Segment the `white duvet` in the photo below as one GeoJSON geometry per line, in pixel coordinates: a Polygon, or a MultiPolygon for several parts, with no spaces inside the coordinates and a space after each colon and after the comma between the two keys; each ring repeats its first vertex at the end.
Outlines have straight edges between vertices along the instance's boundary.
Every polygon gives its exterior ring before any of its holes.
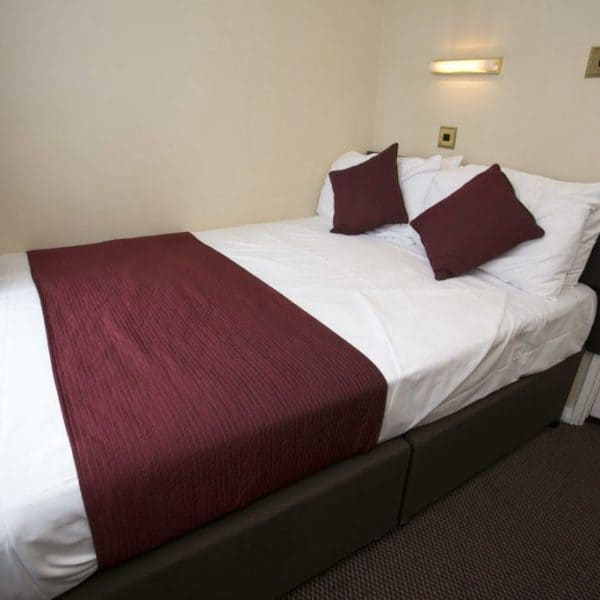
{"type": "MultiPolygon", "coordinates": [[[[414,241],[408,226],[393,226],[370,235],[350,236],[328,234],[328,223],[319,217],[242,227],[199,233],[196,237],[220,251],[288,297],[364,353],[378,366],[388,382],[387,406],[379,441],[398,435],[417,425],[441,418],[529,373],[544,370],[581,349],[594,319],[595,294],[581,284],[552,299],[531,296],[482,273],[436,283],[422,249],[414,241]]],[[[96,561],[73,460],[53,380],[40,304],[24,254],[0,256],[0,598],[51,598],[74,586],[96,570],[96,561]]]]}

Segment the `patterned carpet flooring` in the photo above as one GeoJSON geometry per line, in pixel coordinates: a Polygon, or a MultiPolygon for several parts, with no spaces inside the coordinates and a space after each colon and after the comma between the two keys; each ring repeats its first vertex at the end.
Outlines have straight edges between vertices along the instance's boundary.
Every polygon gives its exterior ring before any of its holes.
{"type": "Polygon", "coordinates": [[[571,599],[575,600],[600,599],[600,424],[590,423],[582,427],[561,426],[555,429],[548,429],[530,443],[412,519],[408,524],[354,554],[346,560],[288,594],[285,600],[385,599],[438,600],[461,599],[571,599]]]}

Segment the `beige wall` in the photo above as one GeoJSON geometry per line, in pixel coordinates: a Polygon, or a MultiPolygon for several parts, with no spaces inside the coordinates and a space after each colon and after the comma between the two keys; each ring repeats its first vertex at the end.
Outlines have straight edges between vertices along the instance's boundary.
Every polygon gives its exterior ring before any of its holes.
{"type": "Polygon", "coordinates": [[[322,178],[332,158],[350,148],[366,148],[372,141],[382,2],[370,0],[1,0],[0,5],[0,251],[84,242],[120,236],[210,227],[312,214],[322,178]]]}
{"type": "Polygon", "coordinates": [[[599,45],[600,2],[596,0],[444,0],[52,0],[0,0],[0,252],[167,231],[198,229],[312,214],[326,166],[341,152],[399,141],[403,154],[436,153],[437,130],[440,124],[459,126],[457,149],[470,161],[503,164],[566,179],[600,181],[600,80],[582,78],[591,44],[599,45]],[[501,77],[434,77],[427,70],[431,58],[503,54],[505,71],[501,77]]]}
{"type": "Polygon", "coordinates": [[[463,153],[470,162],[490,163],[496,161],[521,169],[572,180],[600,180],[600,79],[583,79],[590,47],[600,44],[600,0],[410,0],[385,0],[376,129],[376,140],[379,147],[398,139],[403,153],[431,154],[436,151],[438,129],[440,125],[458,126],[457,153],[463,153]],[[432,58],[505,56],[504,74],[500,76],[434,76],[428,72],[428,63],[432,58]]]}

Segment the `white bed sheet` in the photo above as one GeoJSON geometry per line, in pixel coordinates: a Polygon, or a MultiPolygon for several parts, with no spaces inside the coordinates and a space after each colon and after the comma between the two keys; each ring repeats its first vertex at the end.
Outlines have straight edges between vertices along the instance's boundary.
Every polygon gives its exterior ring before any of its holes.
{"type": "MultiPolygon", "coordinates": [[[[407,226],[393,226],[365,236],[329,235],[329,224],[318,216],[307,219],[248,226],[198,233],[197,237],[226,255],[291,299],[363,352],[378,366],[388,382],[387,403],[380,441],[399,435],[416,425],[441,418],[529,373],[544,370],[581,349],[591,326],[595,309],[595,293],[580,284],[554,299],[540,298],[523,293],[481,272],[436,283],[422,249],[407,226]]],[[[54,384],[39,299],[24,254],[0,256],[0,598],[51,598],[74,586],[96,570],[96,561],[73,460],[54,384]]]]}

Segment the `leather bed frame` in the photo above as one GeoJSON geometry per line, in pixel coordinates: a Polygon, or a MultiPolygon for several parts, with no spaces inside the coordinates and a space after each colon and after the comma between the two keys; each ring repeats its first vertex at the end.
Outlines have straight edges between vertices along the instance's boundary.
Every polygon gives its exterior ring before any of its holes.
{"type": "MultiPolygon", "coordinates": [[[[406,521],[417,512],[529,440],[548,426],[558,422],[578,368],[582,353],[578,353],[546,371],[526,377],[443,419],[410,431],[404,435],[379,445],[369,452],[337,464],[154,550],[118,566],[95,574],[78,586],[60,597],[65,600],[196,598],[225,599],[264,599],[277,597],[406,521]]],[[[581,280],[599,293],[600,289],[600,245],[596,244],[581,280]]],[[[598,312],[585,349],[600,354],[600,316],[598,312]]]]}

